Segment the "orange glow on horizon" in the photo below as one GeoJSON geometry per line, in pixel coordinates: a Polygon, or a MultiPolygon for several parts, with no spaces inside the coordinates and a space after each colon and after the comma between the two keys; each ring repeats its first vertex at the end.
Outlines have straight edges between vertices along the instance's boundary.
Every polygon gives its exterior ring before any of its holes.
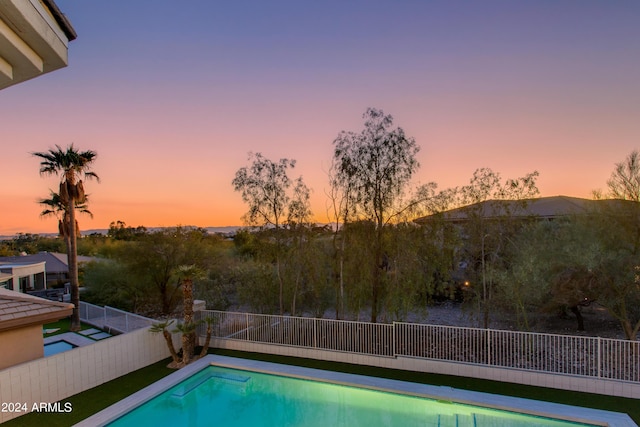
{"type": "Polygon", "coordinates": [[[56,178],[38,176],[38,160],[29,154],[68,144],[98,153],[94,168],[102,181],[85,183],[94,218],[79,217],[80,229],[104,229],[118,219],[130,226],[240,226],[247,208],[230,184],[236,171],[247,164],[247,152],[260,152],[269,159],[289,158],[298,161],[290,177],[301,176],[312,190],[311,206],[317,222],[328,222],[326,189],[334,139],[342,131],[360,131],[363,127],[362,115],[367,107],[381,108],[421,147],[415,185],[437,182],[439,189],[467,185],[475,169],[489,167],[507,180],[538,170],[541,196],[563,195],[590,198],[594,189],[603,190],[614,166],[640,145],[640,87],[637,83],[640,56],[628,54],[638,51],[640,3],[628,2],[615,8],[600,2],[551,4],[543,2],[516,2],[455,5],[451,2],[372,2],[365,10],[352,2],[321,6],[307,2],[265,7],[262,2],[204,2],[194,9],[164,0],[154,2],[154,19],[149,19],[150,8],[142,2],[80,2],[61,0],[60,6],[80,36],[69,45],[70,66],[0,91],[2,146],[0,234],[57,232],[56,219],[42,219],[37,201],[58,185],[56,178]]]}

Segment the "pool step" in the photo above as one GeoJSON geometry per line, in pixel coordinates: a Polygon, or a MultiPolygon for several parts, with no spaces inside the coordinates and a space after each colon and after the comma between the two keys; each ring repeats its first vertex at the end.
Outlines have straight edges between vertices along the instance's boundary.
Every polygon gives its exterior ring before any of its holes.
{"type": "Polygon", "coordinates": [[[476,427],[474,415],[453,414],[451,415],[439,415],[438,426],[441,427],[476,427]]]}
{"type": "Polygon", "coordinates": [[[531,420],[524,421],[512,418],[499,417],[486,414],[474,414],[474,419],[475,417],[477,427],[520,427],[531,426],[531,420]]]}
{"type": "Polygon", "coordinates": [[[440,427],[522,427],[531,426],[530,420],[526,421],[523,421],[512,418],[505,418],[501,416],[494,416],[487,414],[477,414],[459,414],[439,415],[437,426],[440,427]]]}
{"type": "Polygon", "coordinates": [[[188,394],[211,379],[222,382],[239,386],[244,389],[251,377],[227,373],[215,372],[211,372],[185,384],[177,390],[171,395],[172,398],[183,399],[188,394]]]}

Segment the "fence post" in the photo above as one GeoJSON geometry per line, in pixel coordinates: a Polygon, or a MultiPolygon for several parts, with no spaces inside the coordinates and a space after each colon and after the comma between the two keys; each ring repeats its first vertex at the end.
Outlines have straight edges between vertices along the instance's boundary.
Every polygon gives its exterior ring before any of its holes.
{"type": "Polygon", "coordinates": [[[491,336],[490,329],[487,329],[487,365],[491,366],[491,336]]]}
{"type": "Polygon", "coordinates": [[[395,357],[397,358],[396,350],[397,346],[396,339],[396,321],[392,322],[392,333],[393,357],[395,357]]]}
{"type": "Polygon", "coordinates": [[[314,318],[313,327],[313,347],[316,348],[317,348],[317,318],[314,318]]]}
{"type": "Polygon", "coordinates": [[[598,335],[597,340],[597,367],[598,365],[597,372],[598,378],[601,378],[601,365],[602,367],[601,358],[601,353],[602,355],[601,346],[601,339],[598,335]]]}

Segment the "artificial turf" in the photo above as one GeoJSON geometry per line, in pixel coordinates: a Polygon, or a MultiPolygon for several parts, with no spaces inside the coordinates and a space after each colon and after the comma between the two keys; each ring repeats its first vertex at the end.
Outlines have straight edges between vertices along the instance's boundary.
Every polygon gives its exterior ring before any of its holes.
{"type": "MultiPolygon", "coordinates": [[[[44,338],[51,336],[62,334],[70,331],[71,322],[70,318],[65,318],[55,322],[54,322],[43,325],[43,330],[51,330],[58,329],[54,332],[50,333],[43,333],[44,338]]],[[[81,330],[89,329],[95,327],[91,325],[81,322],[81,330]]]]}
{"type": "Polygon", "coordinates": [[[61,408],[69,401],[72,410],[67,413],[59,413],[33,412],[8,421],[2,424],[2,427],[45,427],[68,427],[94,414],[175,371],[166,367],[171,359],[167,359],[138,370],[63,400],[61,408]]]}
{"type": "MultiPolygon", "coordinates": [[[[636,423],[640,424],[640,401],[636,399],[624,398],[568,391],[446,375],[423,373],[341,363],[255,353],[216,349],[208,353],[321,369],[435,385],[448,386],[456,388],[552,402],[577,406],[627,413],[636,423]]],[[[2,427],[22,426],[26,427],[59,426],[69,426],[84,419],[175,371],[166,367],[171,359],[166,359],[66,399],[62,403],[70,402],[73,410],[69,413],[31,413],[5,423],[2,427]]]]}

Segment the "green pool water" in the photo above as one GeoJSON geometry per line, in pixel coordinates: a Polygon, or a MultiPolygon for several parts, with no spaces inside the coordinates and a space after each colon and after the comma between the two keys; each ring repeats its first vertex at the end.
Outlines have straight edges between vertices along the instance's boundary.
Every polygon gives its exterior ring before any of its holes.
{"type": "Polygon", "coordinates": [[[294,426],[368,427],[457,426],[493,427],[548,426],[576,426],[581,424],[520,414],[449,402],[443,402],[412,396],[308,380],[219,367],[209,366],[201,371],[114,421],[108,426],[227,426],[242,427],[271,426],[275,427],[294,426]]]}

